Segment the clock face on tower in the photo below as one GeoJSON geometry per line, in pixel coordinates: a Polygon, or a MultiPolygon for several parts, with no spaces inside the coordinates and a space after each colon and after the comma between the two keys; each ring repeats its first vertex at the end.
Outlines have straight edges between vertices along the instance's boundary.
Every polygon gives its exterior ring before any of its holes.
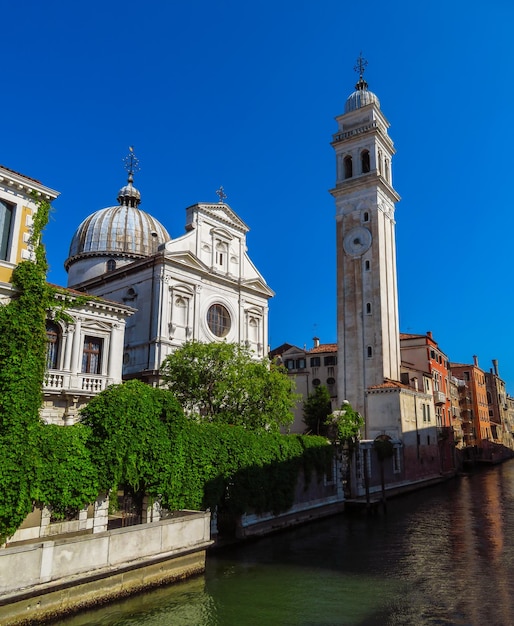
{"type": "Polygon", "coordinates": [[[361,226],[351,229],[343,238],[343,248],[348,255],[355,256],[359,256],[365,253],[369,248],[371,246],[372,238],[371,232],[367,229],[361,226]]]}

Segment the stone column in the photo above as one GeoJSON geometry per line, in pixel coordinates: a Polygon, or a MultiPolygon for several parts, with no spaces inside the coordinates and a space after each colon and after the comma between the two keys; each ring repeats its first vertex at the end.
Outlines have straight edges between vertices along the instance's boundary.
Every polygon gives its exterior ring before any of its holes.
{"type": "Polygon", "coordinates": [[[93,533],[97,533],[107,531],[108,519],[109,498],[107,494],[104,496],[99,496],[96,500],[94,504],[93,532],[93,533]]]}

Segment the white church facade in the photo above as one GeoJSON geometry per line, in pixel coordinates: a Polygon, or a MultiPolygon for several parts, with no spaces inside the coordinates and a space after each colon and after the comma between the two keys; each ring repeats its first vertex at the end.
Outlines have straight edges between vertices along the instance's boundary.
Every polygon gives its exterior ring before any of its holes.
{"type": "Polygon", "coordinates": [[[248,255],[246,242],[247,226],[224,201],[223,189],[219,190],[220,202],[194,204],[186,209],[185,233],[173,240],[162,224],[138,207],[142,197],[133,184],[133,158],[131,154],[128,182],[118,193],[118,205],[96,211],[80,224],[73,238],[65,265],[68,275],[68,287],[132,307],[137,311],[127,322],[122,357],[124,378],[136,377],[153,384],[158,380],[160,366],[167,355],[187,341],[224,341],[246,345],[258,358],[266,357],[268,349],[268,299],[274,295],[248,255]]]}

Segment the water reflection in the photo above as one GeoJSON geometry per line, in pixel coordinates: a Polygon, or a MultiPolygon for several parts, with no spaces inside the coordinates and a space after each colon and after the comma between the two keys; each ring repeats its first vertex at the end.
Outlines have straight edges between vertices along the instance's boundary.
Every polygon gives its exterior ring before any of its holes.
{"type": "Polygon", "coordinates": [[[183,583],[147,593],[101,609],[58,622],[59,626],[114,625],[178,625],[219,626],[264,624],[283,625],[435,625],[510,626],[514,621],[514,608],[510,592],[514,587],[514,552],[509,540],[514,530],[514,466],[514,461],[389,502],[387,516],[338,516],[209,556],[205,575],[183,583]]]}

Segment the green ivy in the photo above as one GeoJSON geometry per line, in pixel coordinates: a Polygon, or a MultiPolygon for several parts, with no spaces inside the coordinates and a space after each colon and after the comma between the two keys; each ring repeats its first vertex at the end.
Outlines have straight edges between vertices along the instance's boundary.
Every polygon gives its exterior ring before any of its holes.
{"type": "Polygon", "coordinates": [[[82,423],[93,431],[87,442],[94,465],[98,468],[101,489],[114,489],[122,485],[158,498],[165,507],[172,509],[204,509],[219,506],[235,514],[245,511],[285,511],[292,505],[300,471],[308,478],[315,473],[320,477],[328,470],[332,459],[332,448],[324,437],[285,435],[261,430],[251,431],[241,426],[197,422],[185,418],[182,410],[171,393],[134,380],[120,385],[113,386],[93,399],[82,411],[82,423]]]}
{"type": "Polygon", "coordinates": [[[79,423],[72,426],[42,425],[39,431],[38,446],[39,452],[36,482],[33,493],[38,501],[50,507],[54,518],[63,519],[68,514],[76,512],[95,500],[101,491],[98,478],[98,471],[92,460],[87,443],[92,431],[79,423]]]}
{"type": "Polygon", "coordinates": [[[47,265],[44,247],[41,241],[42,232],[48,220],[50,205],[44,201],[38,201],[29,245],[33,248],[35,261],[22,261],[13,271],[12,281],[15,291],[12,301],[0,307],[0,538],[11,535],[32,509],[36,471],[38,463],[38,434],[40,426],[39,412],[42,402],[42,388],[45,369],[46,341],[46,315],[53,302],[53,290],[46,282],[47,265]]]}

